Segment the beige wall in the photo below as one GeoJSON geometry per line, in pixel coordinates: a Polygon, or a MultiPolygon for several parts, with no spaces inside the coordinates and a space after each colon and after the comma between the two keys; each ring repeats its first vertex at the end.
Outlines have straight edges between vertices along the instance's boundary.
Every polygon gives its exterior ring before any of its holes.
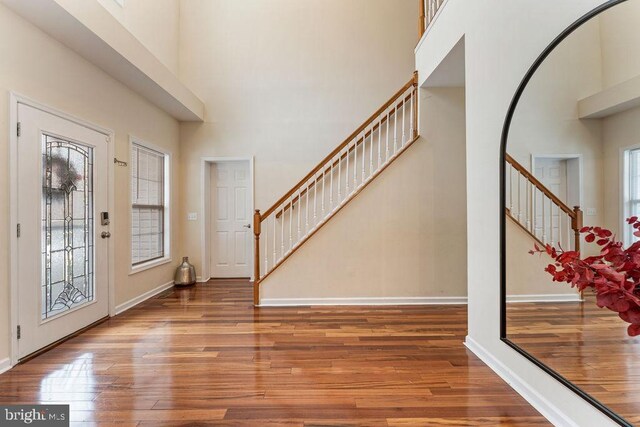
{"type": "Polygon", "coordinates": [[[582,207],[585,212],[584,220],[585,224],[601,225],[604,218],[604,208],[602,127],[599,120],[582,120],[578,118],[577,101],[600,90],[602,84],[600,40],[600,27],[597,19],[580,28],[555,49],[535,74],[524,93],[516,110],[510,131],[507,152],[526,168],[531,171],[531,154],[574,154],[582,156],[583,174],[582,186],[583,194],[582,207]],[[586,216],[586,208],[595,208],[597,213],[593,216],[586,216]]]}
{"type": "Polygon", "coordinates": [[[115,0],[96,0],[106,9],[165,65],[175,74],[178,75],[178,55],[180,11],[180,0],[124,0],[124,6],[120,6],[115,0]]]}
{"type": "Polygon", "coordinates": [[[624,214],[622,208],[624,201],[622,194],[621,179],[622,168],[621,161],[624,150],[632,147],[636,148],[640,146],[640,107],[628,111],[616,114],[603,120],[604,159],[605,175],[604,179],[605,189],[605,203],[607,207],[605,221],[605,225],[617,234],[622,240],[623,232],[621,226],[624,214]]]}
{"type": "MultiPolygon", "coordinates": [[[[637,53],[640,49],[640,35],[637,24],[640,19],[640,2],[634,0],[623,3],[600,16],[601,28],[603,63],[603,87],[606,88],[638,76],[640,72],[640,57],[637,53]]],[[[601,120],[603,127],[604,164],[605,206],[606,206],[605,225],[622,237],[621,225],[623,218],[622,205],[623,201],[621,183],[621,159],[624,149],[640,145],[640,109],[637,108],[617,114],[601,120]]]]}
{"type": "Polygon", "coordinates": [[[464,88],[421,90],[421,130],[423,136],[299,250],[261,284],[261,302],[269,304],[271,300],[299,298],[428,297],[466,297],[466,240],[465,143],[464,88]]]}
{"type": "Polygon", "coordinates": [[[200,254],[202,209],[200,199],[200,159],[205,156],[228,157],[255,156],[255,206],[264,211],[283,194],[405,83],[411,78],[414,67],[413,49],[417,38],[416,30],[417,0],[274,0],[267,2],[259,0],[183,0],[181,4],[180,78],[205,101],[207,111],[205,124],[181,124],[181,142],[183,157],[183,190],[181,196],[185,254],[191,256],[199,273],[203,270],[200,254]],[[199,221],[186,221],[186,212],[200,212],[199,221]]]}
{"type": "Polygon", "coordinates": [[[640,19],[640,3],[636,0],[630,0],[611,9],[600,16],[603,54],[603,89],[625,81],[640,74],[640,54],[640,33],[638,29],[638,23],[640,19]]]}
{"type": "Polygon", "coordinates": [[[553,282],[551,276],[544,271],[547,266],[555,261],[545,254],[530,255],[529,251],[533,249],[535,242],[530,235],[512,221],[507,218],[506,225],[506,270],[507,298],[514,296],[531,296],[537,300],[543,300],[559,295],[567,295],[576,296],[577,292],[571,288],[569,284],[553,282]]]}
{"type": "MultiPolygon", "coordinates": [[[[129,154],[129,133],[165,148],[174,152],[173,193],[179,188],[177,179],[180,161],[178,142],[179,127],[177,122],[83,59],[10,11],[0,4],[0,56],[13,60],[0,62],[0,135],[8,135],[8,119],[9,89],[57,109],[115,131],[115,155],[121,159],[127,159],[129,154]]],[[[130,276],[129,207],[128,191],[120,191],[129,188],[129,168],[116,167],[115,172],[116,204],[112,217],[117,225],[111,230],[116,247],[115,268],[115,304],[120,304],[171,280],[176,262],[130,276]]],[[[9,355],[9,235],[14,231],[9,226],[9,195],[8,146],[6,141],[0,145],[0,158],[4,162],[0,176],[0,268],[3,275],[0,281],[0,361],[9,355]]],[[[179,224],[176,217],[172,224],[174,237],[178,234],[179,224]]],[[[175,243],[172,248],[174,255],[179,251],[175,243]]],[[[178,205],[175,201],[172,207],[175,212],[178,205]]]]}

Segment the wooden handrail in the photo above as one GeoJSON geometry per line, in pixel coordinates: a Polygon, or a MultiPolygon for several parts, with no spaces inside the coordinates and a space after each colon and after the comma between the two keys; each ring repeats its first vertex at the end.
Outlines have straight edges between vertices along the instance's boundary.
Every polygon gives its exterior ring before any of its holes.
{"type": "MultiPolygon", "coordinates": [[[[348,150],[332,163],[325,167],[324,173],[330,172],[332,167],[336,166],[350,154],[372,134],[395,115],[398,107],[405,105],[407,101],[411,99],[413,93],[409,94],[396,104],[391,113],[383,118],[380,122],[376,124],[360,138],[356,142],[353,147],[349,147],[348,150]]],[[[283,206],[276,214],[276,218],[278,218],[292,206],[290,205],[295,205],[298,201],[300,197],[304,196],[307,192],[309,190],[322,180],[322,174],[318,174],[318,177],[304,190],[297,196],[293,198],[291,202],[283,206]]]]}
{"type": "Polygon", "coordinates": [[[572,209],[563,202],[552,192],[519,163],[509,155],[505,153],[505,159],[509,164],[526,178],[539,190],[552,201],[557,205],[566,213],[572,218],[575,218],[576,214],[573,209],[572,209]]]}
{"type": "Polygon", "coordinates": [[[339,145],[320,162],[303,178],[260,216],[263,218],[268,217],[281,205],[294,194],[296,190],[322,169],[323,166],[339,153],[355,138],[377,119],[377,117],[385,111],[399,97],[412,86],[417,87],[418,81],[418,75],[415,71],[412,79],[408,82],[399,90],[381,107],[339,145]]]}

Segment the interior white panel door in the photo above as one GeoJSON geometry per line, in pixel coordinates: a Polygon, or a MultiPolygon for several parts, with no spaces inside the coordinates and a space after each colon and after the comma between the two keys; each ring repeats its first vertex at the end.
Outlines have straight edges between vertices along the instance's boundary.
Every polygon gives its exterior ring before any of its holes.
{"type": "Polygon", "coordinates": [[[245,278],[251,276],[251,251],[252,229],[250,166],[248,161],[231,161],[229,162],[217,162],[212,165],[211,172],[211,206],[212,218],[211,231],[211,269],[213,278],[245,278]]]}
{"type": "Polygon", "coordinates": [[[108,235],[100,236],[109,229],[100,225],[100,213],[108,211],[108,148],[107,136],[81,125],[24,104],[18,104],[18,119],[21,125],[21,134],[18,139],[18,187],[17,202],[19,230],[18,244],[18,318],[20,331],[18,343],[18,356],[22,358],[103,318],[108,315],[108,235]]]}
{"type": "MultiPolygon", "coordinates": [[[[536,166],[534,175],[541,183],[566,204],[568,191],[567,166],[567,160],[563,159],[544,158],[536,159],[536,166]]],[[[561,216],[558,208],[546,202],[543,212],[543,205],[541,199],[536,204],[536,224],[543,224],[543,218],[546,225],[547,232],[552,234],[544,237],[555,244],[565,236],[560,236],[561,230],[568,231],[568,224],[565,215],[561,216]],[[560,226],[561,219],[564,223],[560,226]]]]}

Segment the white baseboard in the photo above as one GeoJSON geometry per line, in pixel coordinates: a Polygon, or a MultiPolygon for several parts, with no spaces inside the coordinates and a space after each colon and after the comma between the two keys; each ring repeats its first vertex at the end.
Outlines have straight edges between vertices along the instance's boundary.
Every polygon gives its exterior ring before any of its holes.
{"type": "Polygon", "coordinates": [[[199,283],[205,283],[209,281],[211,279],[209,278],[204,279],[200,276],[197,276],[196,278],[196,282],[199,283]]]}
{"type": "MultiPolygon", "coordinates": [[[[536,390],[532,388],[517,375],[497,359],[475,340],[467,335],[465,342],[465,346],[470,350],[506,382],[520,395],[550,422],[557,427],[580,427],[555,405],[536,390]]],[[[537,369],[535,366],[531,368],[537,369]]]]}
{"type": "Polygon", "coordinates": [[[118,315],[135,306],[149,299],[170,288],[174,285],[173,280],[146,292],[145,293],[126,302],[116,306],[115,310],[115,314],[118,315]]]}
{"type": "Polygon", "coordinates": [[[522,295],[507,295],[506,299],[508,303],[521,303],[544,302],[578,302],[582,301],[580,294],[576,292],[575,294],[544,294],[522,295]]]}
{"type": "Polygon", "coordinates": [[[363,297],[359,298],[301,298],[279,299],[261,299],[260,303],[260,307],[292,306],[378,306],[401,305],[462,305],[467,304],[467,297],[363,297]]]}
{"type": "Polygon", "coordinates": [[[0,360],[0,374],[1,374],[7,371],[12,368],[11,361],[9,358],[5,358],[0,360]]]}

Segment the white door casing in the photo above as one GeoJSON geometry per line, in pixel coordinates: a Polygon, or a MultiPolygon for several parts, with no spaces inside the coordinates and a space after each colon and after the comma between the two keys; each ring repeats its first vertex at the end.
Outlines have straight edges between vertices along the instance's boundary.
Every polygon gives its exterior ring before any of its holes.
{"type": "Polygon", "coordinates": [[[251,208],[252,204],[250,162],[246,161],[213,162],[210,169],[210,214],[211,222],[210,255],[211,277],[216,278],[245,278],[251,276],[251,269],[252,215],[251,208]]]}
{"type": "Polygon", "coordinates": [[[108,239],[101,238],[101,232],[108,232],[108,227],[100,226],[100,212],[108,212],[108,136],[75,122],[27,105],[19,103],[16,111],[22,132],[17,143],[17,221],[20,225],[20,236],[17,240],[16,272],[18,301],[17,319],[21,334],[18,344],[18,359],[26,356],[109,315],[109,285],[108,278],[109,260],[108,239]],[[42,156],[45,137],[49,142],[47,155],[42,156]],[[47,194],[45,187],[54,188],[47,194]],[[49,205],[53,207],[49,212],[45,207],[49,205]]]}

